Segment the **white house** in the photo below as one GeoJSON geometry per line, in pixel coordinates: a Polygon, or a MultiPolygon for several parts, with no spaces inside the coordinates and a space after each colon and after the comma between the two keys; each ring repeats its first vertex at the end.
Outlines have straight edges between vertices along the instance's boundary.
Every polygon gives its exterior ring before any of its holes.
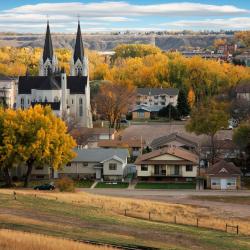
{"type": "Polygon", "coordinates": [[[43,53],[40,62],[39,76],[30,76],[28,75],[19,77],[17,101],[17,108],[27,108],[39,104],[45,106],[50,104],[51,107],[58,116],[66,116],[70,119],[77,119],[79,127],[92,127],[92,118],[90,102],[90,89],[89,82],[88,59],[84,53],[80,24],[79,22],[74,52],[71,62],[70,61],[71,69],[70,76],[67,76],[63,69],[59,70],[58,62],[55,54],[54,54],[49,24],[48,22],[43,53]]]}

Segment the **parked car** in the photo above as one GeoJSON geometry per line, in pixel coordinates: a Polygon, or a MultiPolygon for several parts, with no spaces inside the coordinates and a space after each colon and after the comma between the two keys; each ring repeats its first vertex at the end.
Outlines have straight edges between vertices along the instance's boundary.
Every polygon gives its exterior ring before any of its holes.
{"type": "Polygon", "coordinates": [[[39,185],[34,187],[34,190],[54,190],[55,188],[56,187],[52,184],[42,184],[44,185],[39,185]]]}

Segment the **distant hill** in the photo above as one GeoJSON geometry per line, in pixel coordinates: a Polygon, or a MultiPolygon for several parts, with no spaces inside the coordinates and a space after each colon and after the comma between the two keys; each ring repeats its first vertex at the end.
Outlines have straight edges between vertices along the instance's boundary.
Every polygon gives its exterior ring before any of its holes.
{"type": "MultiPolygon", "coordinates": [[[[180,49],[182,47],[197,47],[206,48],[212,45],[215,39],[221,38],[225,38],[231,41],[233,37],[230,35],[154,35],[134,34],[124,35],[100,34],[96,35],[83,35],[84,42],[85,46],[92,50],[105,51],[109,51],[114,49],[117,45],[122,43],[129,44],[135,43],[144,44],[153,44],[159,47],[164,50],[176,49],[180,49]]],[[[0,33],[0,47],[8,46],[19,47],[43,47],[44,39],[44,35],[30,34],[8,34],[0,33]]],[[[52,34],[53,43],[55,48],[72,48],[74,44],[75,35],[71,34],[52,34]]]]}

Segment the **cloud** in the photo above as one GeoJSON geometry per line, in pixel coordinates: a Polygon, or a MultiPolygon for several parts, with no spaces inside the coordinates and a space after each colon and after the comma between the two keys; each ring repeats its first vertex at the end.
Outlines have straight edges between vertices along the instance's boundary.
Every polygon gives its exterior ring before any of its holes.
{"type": "Polygon", "coordinates": [[[172,22],[168,22],[159,24],[159,26],[164,27],[167,29],[180,29],[201,30],[231,30],[235,30],[250,29],[250,17],[237,17],[235,18],[219,19],[215,19],[195,20],[183,20],[172,22]]]}
{"type": "MultiPolygon", "coordinates": [[[[233,25],[233,20],[237,20],[236,16],[246,15],[250,13],[248,10],[231,5],[214,5],[186,2],[176,3],[150,4],[140,5],[131,3],[124,1],[104,1],[102,2],[83,3],[79,2],[53,3],[42,3],[30,5],[25,5],[2,11],[0,11],[0,31],[7,30],[14,30],[16,25],[16,30],[22,32],[28,32],[37,31],[43,32],[45,23],[48,15],[50,20],[53,25],[53,30],[61,32],[71,30],[75,30],[77,16],[80,16],[83,25],[83,31],[91,32],[89,31],[97,32],[97,30],[104,31],[110,31],[139,30],[143,31],[150,30],[162,30],[165,25],[167,29],[191,28],[198,29],[217,28],[221,23],[221,27],[226,29],[225,23],[223,23],[223,18],[231,16],[236,17],[227,20],[231,20],[229,28],[233,25]],[[189,18],[207,17],[209,19],[200,21],[194,21],[190,20],[178,21],[179,19],[184,17],[189,18]],[[174,17],[177,21],[164,23],[163,22],[165,18],[169,18],[174,17]],[[158,21],[154,21],[154,26],[148,26],[149,18],[152,20],[155,16],[158,21]],[[163,23],[158,27],[159,21],[163,23]],[[215,16],[216,19],[210,19],[215,16]]],[[[241,23],[245,27],[249,25],[243,22],[235,24],[238,28],[241,23]]]]}
{"type": "Polygon", "coordinates": [[[92,3],[86,3],[86,4],[78,2],[60,3],[43,3],[31,5],[25,5],[5,11],[6,12],[27,14],[29,13],[33,13],[73,15],[90,16],[135,16],[148,15],[167,16],[171,15],[178,16],[191,16],[195,15],[202,16],[206,15],[207,16],[227,15],[244,14],[249,13],[249,11],[245,9],[240,8],[230,5],[210,5],[206,4],[185,2],[179,3],[154,4],[148,5],[136,5],[121,1],[117,2],[107,1],[108,2],[92,3]]]}

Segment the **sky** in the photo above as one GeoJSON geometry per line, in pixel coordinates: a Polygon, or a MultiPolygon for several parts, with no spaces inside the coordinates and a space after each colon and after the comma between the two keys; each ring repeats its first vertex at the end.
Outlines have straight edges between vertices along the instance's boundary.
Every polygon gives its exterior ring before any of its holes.
{"type": "Polygon", "coordinates": [[[80,19],[83,32],[95,32],[132,31],[161,31],[166,30],[170,31],[189,30],[199,31],[208,30],[250,30],[250,0],[117,0],[72,0],[48,0],[44,1],[38,0],[0,0],[0,32],[40,33],[44,32],[47,19],[50,21],[52,32],[75,33],[78,18],[80,19]]]}

